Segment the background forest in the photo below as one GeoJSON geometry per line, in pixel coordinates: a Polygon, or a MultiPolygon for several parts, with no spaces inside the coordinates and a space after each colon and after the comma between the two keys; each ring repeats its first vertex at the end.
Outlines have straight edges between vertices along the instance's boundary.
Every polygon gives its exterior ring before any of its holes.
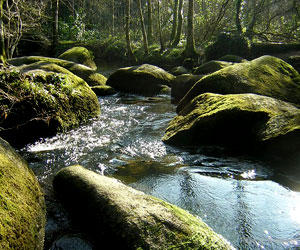
{"type": "Polygon", "coordinates": [[[219,56],[216,48],[219,46],[224,53],[224,43],[230,44],[234,51],[226,51],[238,54],[251,44],[263,42],[290,43],[300,43],[300,0],[161,0],[39,0],[1,0],[1,36],[2,54],[6,53],[7,59],[15,56],[39,54],[54,56],[68,48],[77,45],[83,45],[92,50],[97,60],[124,62],[125,59],[144,61],[163,56],[171,59],[183,57],[193,57],[197,51],[197,57],[201,56],[206,49],[206,57],[210,57],[209,48],[214,41],[219,40],[219,45],[215,44],[214,50],[215,56],[219,56]]]}

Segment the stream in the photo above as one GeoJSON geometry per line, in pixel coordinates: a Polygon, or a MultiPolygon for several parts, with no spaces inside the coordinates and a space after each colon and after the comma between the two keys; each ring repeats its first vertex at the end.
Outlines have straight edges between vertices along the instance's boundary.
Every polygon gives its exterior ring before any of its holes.
{"type": "Polygon", "coordinates": [[[100,117],[92,120],[87,124],[66,133],[62,133],[50,138],[43,139],[33,144],[29,144],[20,151],[35,173],[47,196],[51,196],[52,180],[55,173],[63,167],[78,164],[102,174],[114,177],[135,188],[174,204],[198,216],[217,232],[228,240],[238,249],[300,249],[300,183],[274,170],[266,164],[250,157],[229,155],[223,149],[215,147],[179,148],[165,145],[161,140],[168,123],[175,115],[175,106],[171,105],[169,96],[159,96],[151,98],[134,95],[117,94],[113,96],[99,98],[102,113],[100,117]]]}

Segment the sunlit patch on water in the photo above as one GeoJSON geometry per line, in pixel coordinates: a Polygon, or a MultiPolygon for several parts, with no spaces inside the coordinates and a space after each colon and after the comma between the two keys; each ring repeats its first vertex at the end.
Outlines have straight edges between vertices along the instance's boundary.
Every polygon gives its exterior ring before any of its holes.
{"type": "Polygon", "coordinates": [[[277,250],[300,249],[300,193],[292,191],[285,186],[291,183],[287,177],[283,182],[283,175],[277,175],[276,182],[272,180],[275,172],[265,164],[251,158],[239,157],[230,157],[224,153],[223,149],[214,147],[180,148],[171,147],[163,144],[161,140],[168,123],[175,115],[175,108],[167,97],[148,98],[136,96],[114,96],[100,99],[102,115],[87,124],[66,133],[42,140],[25,148],[21,152],[29,162],[38,179],[46,191],[51,188],[53,175],[63,167],[75,164],[79,164],[100,174],[112,176],[133,187],[160,198],[186,209],[203,220],[217,232],[221,234],[240,250],[272,249],[277,250]]]}

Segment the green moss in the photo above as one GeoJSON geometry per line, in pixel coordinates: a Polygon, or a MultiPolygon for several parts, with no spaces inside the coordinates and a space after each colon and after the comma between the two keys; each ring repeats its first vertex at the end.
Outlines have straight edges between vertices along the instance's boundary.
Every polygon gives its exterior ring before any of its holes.
{"type": "Polygon", "coordinates": [[[252,93],[263,95],[279,99],[285,101],[300,104],[300,76],[296,70],[290,65],[280,59],[269,56],[264,56],[248,62],[240,63],[225,68],[207,76],[198,81],[181,101],[177,108],[177,112],[180,112],[192,99],[201,94],[208,92],[212,93],[227,94],[252,93]]]}
{"type": "Polygon", "coordinates": [[[4,141],[0,137],[0,249],[20,249],[29,250],[33,249],[42,250],[45,226],[45,206],[43,194],[39,185],[34,175],[29,169],[27,165],[15,151],[4,141]]]}
{"type": "Polygon", "coordinates": [[[65,60],[61,59],[53,58],[38,56],[29,56],[27,57],[22,57],[14,58],[9,60],[9,63],[15,66],[30,65],[31,65],[32,70],[35,65],[35,63],[44,63],[55,64],[66,69],[82,79],[92,86],[105,84],[106,80],[106,77],[105,77],[99,73],[98,73],[93,69],[84,65],[65,60]]]}
{"type": "Polygon", "coordinates": [[[99,115],[100,111],[98,100],[96,96],[85,81],[62,68],[54,64],[42,64],[42,68],[46,70],[51,70],[64,72],[66,73],[55,73],[42,70],[30,70],[23,74],[17,72],[17,76],[12,77],[10,71],[1,71],[0,87],[6,94],[0,101],[1,107],[9,106],[4,117],[1,117],[0,124],[3,130],[0,135],[12,141],[12,137],[19,139],[16,135],[21,134],[24,139],[31,134],[32,138],[51,135],[59,131],[64,131],[79,125],[80,123],[88,121],[91,118],[99,115]]]}
{"type": "Polygon", "coordinates": [[[69,49],[60,55],[58,58],[70,61],[81,64],[85,65],[93,69],[97,69],[97,68],[93,59],[93,56],[91,52],[87,49],[83,47],[74,47],[70,49],[69,49]]]}
{"type": "Polygon", "coordinates": [[[207,74],[215,72],[226,67],[234,65],[232,64],[234,63],[219,61],[210,61],[196,68],[193,72],[193,74],[199,75],[203,74],[207,74]]]}
{"type": "Polygon", "coordinates": [[[104,240],[110,242],[111,248],[118,249],[143,249],[147,250],[174,249],[208,249],[232,249],[229,243],[225,241],[222,237],[214,232],[203,222],[189,213],[175,206],[154,197],[128,187],[114,179],[99,175],[80,166],[72,166],[62,170],[55,176],[53,185],[57,194],[75,218],[81,220],[80,224],[94,236],[99,245],[103,245],[104,240]]]}

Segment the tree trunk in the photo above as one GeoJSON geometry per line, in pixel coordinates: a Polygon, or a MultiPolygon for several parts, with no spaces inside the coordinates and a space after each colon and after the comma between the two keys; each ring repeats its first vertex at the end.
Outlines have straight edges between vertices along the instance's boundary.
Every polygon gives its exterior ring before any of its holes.
{"type": "Polygon", "coordinates": [[[242,0],[236,0],[236,6],[235,21],[237,32],[238,34],[242,34],[243,30],[242,32],[241,17],[241,8],[242,0]]]}
{"type": "Polygon", "coordinates": [[[180,40],[182,31],[183,21],[183,12],[182,14],[183,6],[183,0],[179,0],[178,13],[178,21],[176,35],[174,40],[172,44],[172,47],[176,47],[178,44],[180,40]]]}
{"type": "Polygon", "coordinates": [[[144,45],[145,54],[147,57],[149,53],[148,44],[147,36],[145,26],[143,14],[142,9],[141,0],[137,0],[139,13],[141,24],[142,33],[143,37],[143,41],[144,45]]]}
{"type": "Polygon", "coordinates": [[[158,24],[159,38],[160,44],[160,48],[161,46],[160,50],[161,54],[165,49],[165,48],[162,36],[161,24],[160,9],[160,4],[159,0],[157,0],[157,8],[158,24]]]}
{"type": "Polygon", "coordinates": [[[177,22],[178,18],[178,0],[175,0],[173,14],[173,18],[172,29],[170,39],[170,43],[171,45],[173,41],[174,41],[177,29],[178,21],[177,22]]]}
{"type": "Polygon", "coordinates": [[[53,14],[53,33],[52,48],[52,52],[54,56],[56,56],[59,40],[59,0],[53,0],[52,4],[53,14]]]}
{"type": "Polygon", "coordinates": [[[153,29],[152,12],[152,0],[147,0],[148,10],[148,43],[151,44],[153,43],[153,29]]]}
{"type": "Polygon", "coordinates": [[[115,13],[114,15],[115,9],[115,2],[116,1],[112,0],[112,36],[116,35],[115,34],[115,13]]]}
{"type": "Polygon", "coordinates": [[[188,12],[187,34],[186,47],[184,52],[186,57],[195,57],[196,55],[195,49],[194,30],[194,0],[189,0],[188,3],[188,12]]]}
{"type": "Polygon", "coordinates": [[[3,9],[4,1],[6,0],[0,0],[0,30],[1,42],[0,40],[1,44],[0,61],[2,62],[5,67],[6,63],[6,55],[5,48],[4,31],[4,26],[3,19],[4,13],[3,9]]]}
{"type": "Polygon", "coordinates": [[[127,50],[127,54],[128,58],[132,63],[136,63],[137,61],[137,60],[132,51],[130,37],[130,31],[129,27],[130,23],[130,0],[126,0],[126,4],[125,27],[126,38],[127,50]]]}

